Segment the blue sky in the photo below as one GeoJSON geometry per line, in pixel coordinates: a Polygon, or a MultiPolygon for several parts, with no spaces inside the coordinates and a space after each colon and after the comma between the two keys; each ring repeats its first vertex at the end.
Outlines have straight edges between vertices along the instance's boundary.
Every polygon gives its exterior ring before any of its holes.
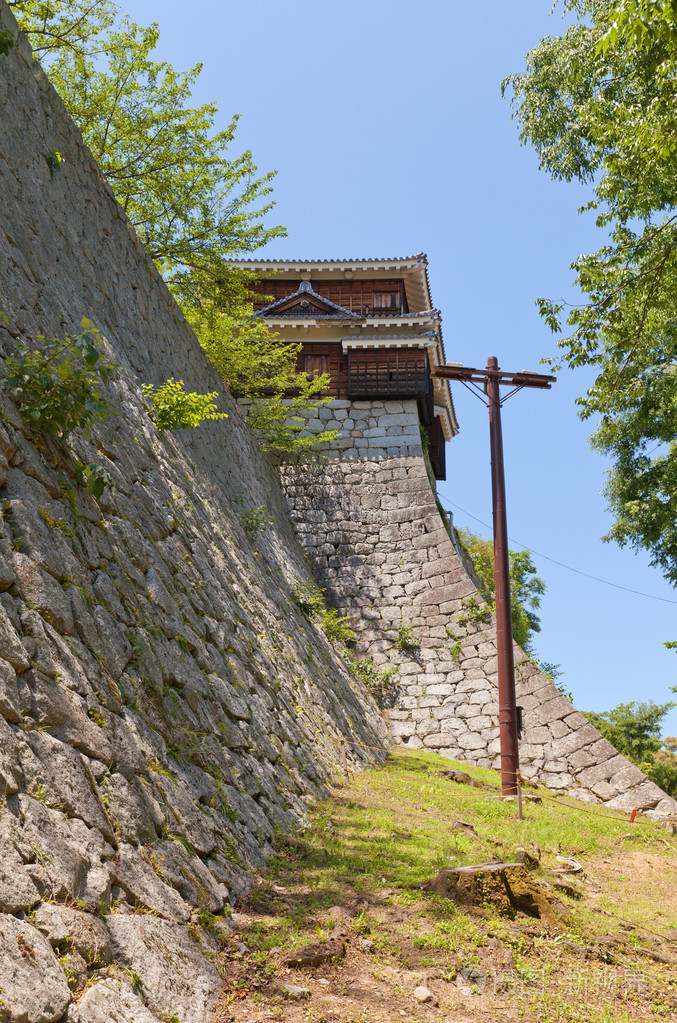
{"type": "MultiPolygon", "coordinates": [[[[590,219],[575,214],[588,195],[580,186],[552,182],[539,170],[534,152],[520,147],[508,103],[499,96],[501,79],[524,65],[524,55],[543,35],[561,32],[561,14],[549,15],[552,0],[488,1],[480,6],[437,0],[341,0],[250,0],[238,3],[225,0],[121,0],[122,7],[139,23],[159,22],[162,34],[157,54],[182,69],[201,61],[204,66],[195,94],[196,101],[217,100],[223,128],[233,112],[242,114],[232,155],[250,147],[261,172],[276,168],[274,222],[284,224],[290,233],[264,250],[269,258],[366,258],[428,253],[433,300],[442,313],[447,359],[482,366],[494,354],[505,369],[540,369],[540,359],[554,351],[554,340],[537,315],[534,302],[538,296],[575,298],[569,264],[579,253],[596,250],[604,240],[590,219]]],[[[586,444],[592,425],[578,421],[574,400],[591,382],[584,371],[562,373],[551,391],[522,391],[505,406],[504,417],[509,533],[513,539],[578,570],[663,599],[648,599],[592,581],[535,556],[537,567],[548,586],[536,648],[540,658],[563,665],[562,681],[582,709],[602,710],[633,699],[669,700],[669,685],[677,683],[677,656],[661,647],[664,640],[677,639],[676,594],[644,556],[600,541],[611,523],[601,492],[605,462],[586,444]]],[[[485,531],[467,513],[491,522],[488,417],[480,402],[457,385],[453,391],[462,432],[447,448],[447,480],[439,489],[457,524],[485,531]]],[[[677,734],[677,708],[667,720],[665,734],[677,734]]]]}

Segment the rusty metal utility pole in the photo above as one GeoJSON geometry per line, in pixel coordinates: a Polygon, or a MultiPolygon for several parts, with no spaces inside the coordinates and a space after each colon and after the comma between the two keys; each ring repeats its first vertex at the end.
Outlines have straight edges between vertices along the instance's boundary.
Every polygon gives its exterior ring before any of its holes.
{"type": "Polygon", "coordinates": [[[489,357],[486,370],[479,370],[452,363],[439,366],[434,372],[435,377],[458,380],[483,398],[486,394],[489,412],[490,430],[494,538],[494,561],[499,702],[499,715],[501,758],[501,779],[503,795],[516,795],[518,790],[519,754],[513,647],[506,504],[501,412],[501,404],[524,387],[549,388],[556,377],[530,372],[510,373],[499,370],[496,357],[489,357]],[[507,384],[513,388],[501,399],[500,384],[507,384]]]}

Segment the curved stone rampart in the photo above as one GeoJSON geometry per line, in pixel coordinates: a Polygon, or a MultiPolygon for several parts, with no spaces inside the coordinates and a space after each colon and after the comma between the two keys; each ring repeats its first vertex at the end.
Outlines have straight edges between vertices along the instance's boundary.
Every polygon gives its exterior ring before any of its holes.
{"type": "Polygon", "coordinates": [[[223,398],[230,419],[159,436],[144,407],[139,386],[175,377],[201,393],[221,389],[216,376],[9,13],[0,1],[0,32],[9,31],[17,43],[0,58],[0,350],[2,364],[19,339],[79,332],[82,317],[93,319],[122,370],[106,393],[116,412],[93,431],[91,442],[75,438],[74,454],[104,466],[112,479],[98,502],[77,480],[72,453],[59,441],[36,437],[0,388],[0,958],[2,962],[2,1019],[27,1023],[160,1022],[207,1023],[221,989],[217,939],[228,931],[229,908],[270,854],[275,831],[301,824],[309,804],[341,775],[341,744],[354,764],[372,762],[387,737],[380,713],[320,632],[294,605],[293,586],[312,579],[290,527],[277,476],[262,457],[233,400],[223,398]],[[57,149],[62,167],[52,173],[45,157],[57,149]]]}
{"type": "MultiPolygon", "coordinates": [[[[284,483],[298,535],[316,574],[341,612],[350,616],[360,637],[358,650],[380,664],[397,664],[396,700],[388,713],[390,731],[396,741],[414,748],[426,748],[482,766],[499,767],[497,668],[494,623],[471,576],[460,559],[439,511],[421,445],[415,401],[334,402],[320,412],[329,425],[343,433],[328,452],[328,463],[286,473],[284,483]],[[401,630],[411,627],[420,645],[417,649],[403,649],[401,630]]],[[[524,708],[520,755],[522,773],[554,789],[613,806],[653,806],[660,811],[675,811],[677,804],[616,750],[516,646],[518,704],[524,708]]]]}

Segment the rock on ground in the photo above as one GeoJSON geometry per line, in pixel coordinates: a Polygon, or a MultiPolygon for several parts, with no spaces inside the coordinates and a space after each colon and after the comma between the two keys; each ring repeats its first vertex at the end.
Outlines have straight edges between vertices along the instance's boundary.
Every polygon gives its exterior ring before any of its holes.
{"type": "Polygon", "coordinates": [[[423,890],[431,891],[440,896],[451,899],[460,904],[482,905],[490,901],[501,915],[513,917],[517,911],[539,919],[552,926],[559,926],[568,919],[569,913],[549,886],[539,882],[522,864],[494,862],[440,870],[435,878],[421,886],[423,890]]]}

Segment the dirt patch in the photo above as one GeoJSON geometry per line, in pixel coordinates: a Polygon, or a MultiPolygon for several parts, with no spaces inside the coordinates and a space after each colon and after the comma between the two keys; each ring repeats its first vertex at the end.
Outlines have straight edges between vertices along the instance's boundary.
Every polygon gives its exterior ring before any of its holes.
{"type": "Polygon", "coordinates": [[[591,819],[587,835],[585,807],[562,810],[546,798],[521,825],[485,789],[454,782],[427,770],[428,759],[418,760],[415,771],[403,760],[355,779],[315,813],[312,828],[281,848],[273,870],[241,908],[237,931],[221,951],[226,987],[215,1023],[398,1023],[401,1019],[448,1023],[643,1023],[677,1018],[677,942],[669,934],[677,924],[677,854],[666,847],[661,829],[647,826],[625,839],[628,824],[620,815],[591,819]],[[532,916],[501,917],[489,900],[466,906],[420,889],[449,859],[477,862],[478,839],[488,846],[502,845],[511,853],[527,842],[538,848],[542,866],[523,874],[547,886],[555,876],[575,884],[577,899],[557,891],[571,918],[566,930],[532,916]],[[334,942],[346,945],[343,959],[291,968],[295,950],[334,942]],[[454,820],[470,821],[475,835],[451,830],[454,820]],[[429,988],[437,1004],[418,1002],[415,990],[429,988]],[[582,871],[554,875],[573,859],[582,871]]]}
{"type": "Polygon", "coordinates": [[[612,854],[591,859],[586,869],[589,878],[600,889],[591,896],[609,911],[633,924],[640,926],[651,921],[651,926],[665,933],[672,940],[677,939],[677,849],[665,855],[637,848],[631,849],[619,849],[612,854]]]}

